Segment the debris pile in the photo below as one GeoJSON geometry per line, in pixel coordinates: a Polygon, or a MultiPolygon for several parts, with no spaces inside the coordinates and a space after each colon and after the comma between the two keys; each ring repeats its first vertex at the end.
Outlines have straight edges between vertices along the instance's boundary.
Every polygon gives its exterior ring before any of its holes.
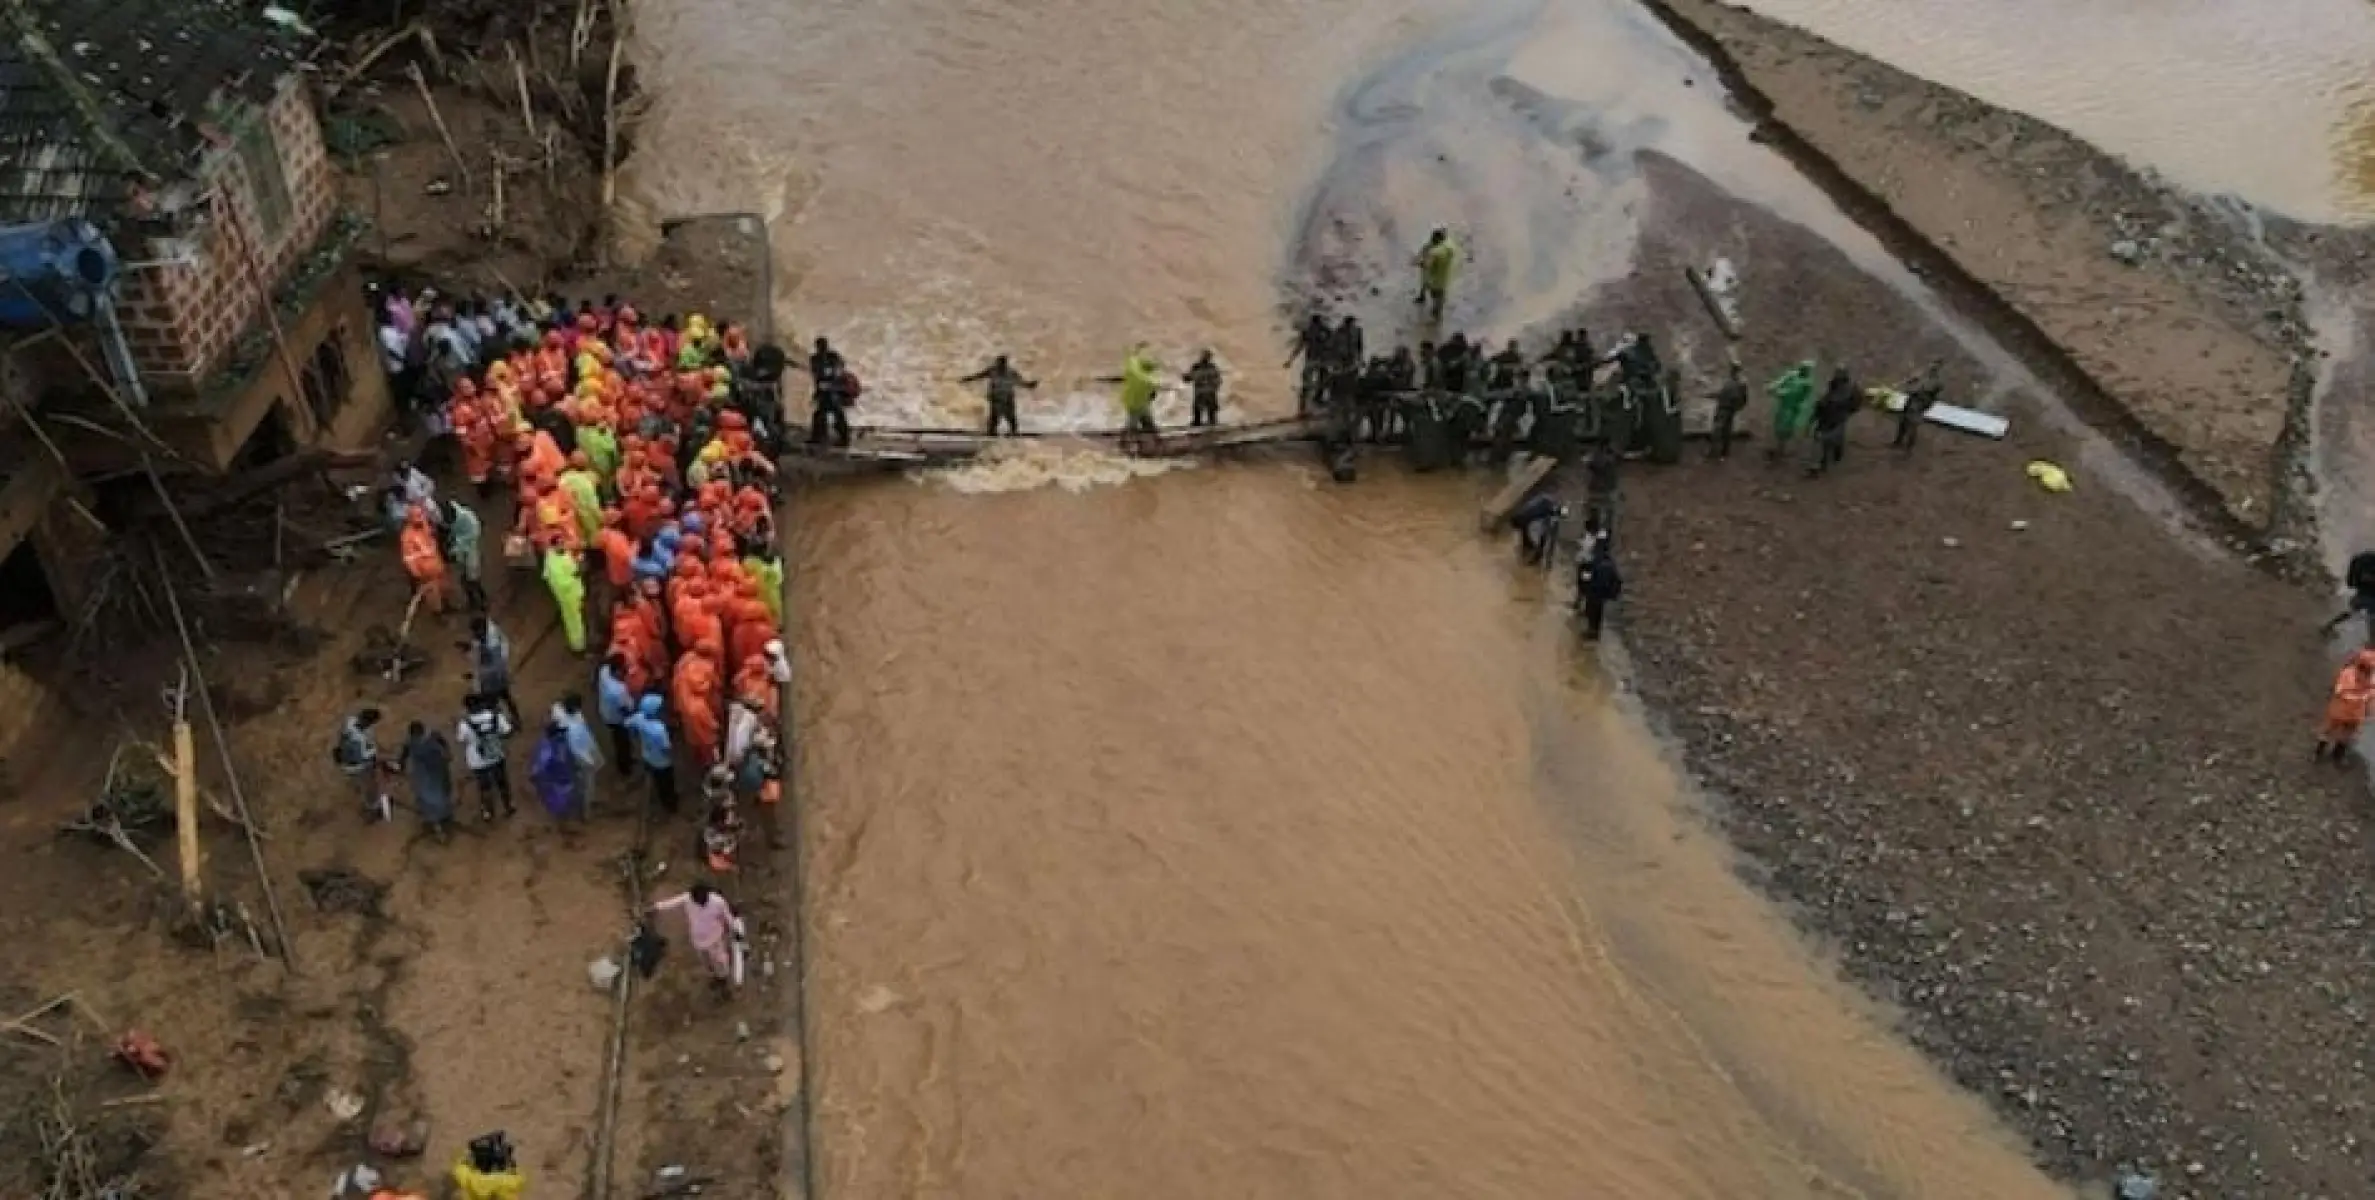
{"type": "Polygon", "coordinates": [[[0,1034],[45,1048],[51,1059],[43,1069],[24,1071],[6,1084],[6,1108],[0,1110],[0,1195],[38,1200],[148,1200],[181,1194],[146,1156],[160,1140],[160,1130],[135,1110],[157,1098],[153,1091],[124,1092],[129,1075],[103,1069],[111,1056],[136,1039],[146,1061],[164,1062],[164,1051],[135,1031],[113,1040],[105,1053],[84,1038],[84,1026],[105,1031],[105,1021],[69,992],[0,1022],[0,1034]]]}
{"type": "Polygon", "coordinates": [[[70,658],[99,646],[136,644],[173,626],[158,574],[165,570],[206,635],[223,640],[293,642],[291,650],[309,650],[314,633],[286,619],[281,603],[297,571],[351,559],[360,545],[384,534],[366,505],[332,473],[373,467],[377,457],[302,450],[245,473],[199,483],[160,479],[89,519],[106,532],[106,541],[91,564],[85,601],[73,618],[66,650],[70,658]]]}

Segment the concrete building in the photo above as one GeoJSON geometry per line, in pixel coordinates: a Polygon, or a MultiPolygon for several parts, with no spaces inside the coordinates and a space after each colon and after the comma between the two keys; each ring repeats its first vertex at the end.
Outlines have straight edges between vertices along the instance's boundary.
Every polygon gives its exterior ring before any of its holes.
{"type": "Polygon", "coordinates": [[[0,276],[0,313],[19,308],[0,342],[0,627],[75,607],[78,558],[107,533],[94,518],[82,480],[153,463],[176,472],[222,472],[316,443],[360,443],[387,421],[388,386],[376,363],[373,324],[348,258],[358,225],[336,211],[337,185],[308,77],[311,36],[266,18],[263,7],[212,0],[0,0],[0,232],[80,221],[102,234],[116,261],[112,319],[66,320],[46,303],[22,317],[32,290],[0,276]]]}

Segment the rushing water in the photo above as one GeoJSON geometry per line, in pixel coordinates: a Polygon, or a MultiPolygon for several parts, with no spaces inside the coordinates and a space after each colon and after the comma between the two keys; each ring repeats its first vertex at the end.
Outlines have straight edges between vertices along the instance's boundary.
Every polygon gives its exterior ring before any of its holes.
{"type": "Polygon", "coordinates": [[[2197,190],[2230,194],[2310,221],[2375,221],[2375,4],[2360,0],[1753,0],[1742,6],[1801,27],[1908,71],[2075,132],[2102,147],[2197,190]]]}
{"type": "MultiPolygon", "coordinates": [[[[1206,467],[1143,480],[1111,458],[1038,450],[951,477],[854,483],[806,495],[793,513],[818,1172],[823,1196],[2039,1196],[2053,1194],[1972,1100],[1938,1080],[1735,879],[1658,754],[1544,604],[1544,584],[1472,530],[1480,479],[1373,476],[1342,490],[1282,463],[1206,467]]],[[[645,0],[638,60],[655,102],[629,192],[655,214],[762,208],[775,219],[781,327],[834,334],[870,379],[866,419],[975,421],[981,404],[950,381],[1004,350],[1045,384],[1022,408],[1027,424],[1110,423],[1093,378],[1142,337],[1171,353],[1207,343],[1235,368],[1244,413],[1281,404],[1280,279],[1316,286],[1388,320],[1400,298],[1370,292],[1428,223],[1457,223],[1481,249],[1458,319],[1505,329],[1562,309],[1628,257],[1632,148],[1727,149],[1700,169],[1819,228],[1837,224],[1726,120],[1702,69],[1632,9],[1596,0],[1538,6],[1429,0],[1201,0],[1162,6],[971,0],[645,0]]]]}

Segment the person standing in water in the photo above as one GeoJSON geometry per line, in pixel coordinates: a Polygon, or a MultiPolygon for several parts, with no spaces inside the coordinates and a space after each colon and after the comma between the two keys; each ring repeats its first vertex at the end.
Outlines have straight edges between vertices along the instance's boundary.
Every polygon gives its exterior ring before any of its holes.
{"type": "Polygon", "coordinates": [[[1419,253],[1414,263],[1420,269],[1420,286],[1413,302],[1427,305],[1430,319],[1439,322],[1443,315],[1449,284],[1459,258],[1459,251],[1444,228],[1437,228],[1431,233],[1428,243],[1419,253]]]}
{"type": "Polygon", "coordinates": [[[1203,351],[1182,378],[1192,391],[1191,426],[1217,426],[1223,377],[1209,349],[1203,351]]]}
{"type": "Polygon", "coordinates": [[[986,432],[991,436],[997,436],[1001,422],[1005,424],[1008,434],[1019,436],[1015,388],[1036,389],[1037,381],[1023,378],[1010,364],[1007,355],[1000,354],[983,370],[958,380],[962,384],[985,382],[989,408],[986,432]]]}

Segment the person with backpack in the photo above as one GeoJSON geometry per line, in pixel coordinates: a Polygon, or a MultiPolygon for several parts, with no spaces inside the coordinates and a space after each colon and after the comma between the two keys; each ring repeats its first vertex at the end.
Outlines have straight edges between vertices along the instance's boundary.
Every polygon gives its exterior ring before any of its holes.
{"type": "Polygon", "coordinates": [[[478,693],[465,699],[465,714],[457,726],[456,739],[463,747],[465,764],[472,774],[481,802],[480,818],[485,822],[493,822],[495,803],[499,798],[505,817],[516,812],[508,777],[507,740],[517,731],[514,723],[492,697],[478,693]]]}
{"type": "Polygon", "coordinates": [[[333,763],[356,792],[362,810],[367,819],[387,820],[391,810],[391,803],[383,783],[387,766],[376,741],[375,728],[383,715],[376,707],[366,707],[349,716],[342,724],[335,738],[332,757],[333,763]]]}
{"type": "Polygon", "coordinates": [[[471,653],[474,694],[500,706],[508,721],[516,725],[519,719],[519,709],[511,689],[511,644],[506,634],[488,617],[482,614],[470,619],[471,639],[465,646],[471,653]]]}

